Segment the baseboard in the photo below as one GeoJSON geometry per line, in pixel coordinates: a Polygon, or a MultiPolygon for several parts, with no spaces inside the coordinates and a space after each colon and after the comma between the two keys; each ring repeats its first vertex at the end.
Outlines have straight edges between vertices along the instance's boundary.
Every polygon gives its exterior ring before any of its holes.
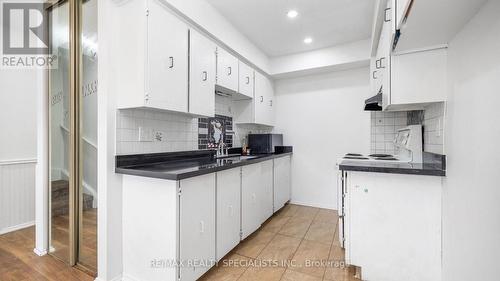
{"type": "Polygon", "coordinates": [[[43,256],[47,254],[48,254],[47,250],[42,250],[35,248],[34,247],[33,252],[38,256],[43,256]]]}
{"type": "Polygon", "coordinates": [[[293,200],[291,200],[290,203],[292,204],[304,206],[319,208],[326,209],[337,210],[337,209],[334,205],[324,204],[318,204],[314,203],[304,202],[293,200]]]}
{"type": "Polygon", "coordinates": [[[140,281],[140,280],[131,276],[127,274],[123,274],[122,277],[122,281],[140,281]]]}
{"type": "MultiPolygon", "coordinates": [[[[119,275],[114,278],[113,278],[110,280],[108,281],[120,281],[127,280],[123,278],[121,274],[119,275]]],[[[107,281],[103,278],[97,277],[94,281],[107,281]]]]}
{"type": "Polygon", "coordinates": [[[2,229],[0,231],[0,235],[15,231],[23,229],[35,225],[35,221],[32,221],[28,222],[20,224],[14,226],[10,226],[2,229]]]}

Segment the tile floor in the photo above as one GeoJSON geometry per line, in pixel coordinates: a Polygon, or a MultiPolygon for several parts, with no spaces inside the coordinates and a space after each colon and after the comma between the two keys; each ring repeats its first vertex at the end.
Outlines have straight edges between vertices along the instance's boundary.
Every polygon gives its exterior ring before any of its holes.
{"type": "Polygon", "coordinates": [[[344,253],[338,241],[337,228],[338,217],[336,211],[288,204],[268,220],[260,229],[243,241],[216,266],[204,275],[201,279],[222,281],[245,280],[271,281],[275,280],[296,281],[349,281],[360,280],[355,278],[353,270],[344,266],[344,253]]]}

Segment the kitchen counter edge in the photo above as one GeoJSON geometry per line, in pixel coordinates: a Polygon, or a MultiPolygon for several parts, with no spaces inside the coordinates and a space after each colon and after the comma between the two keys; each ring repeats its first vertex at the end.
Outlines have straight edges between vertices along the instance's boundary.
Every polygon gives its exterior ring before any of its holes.
{"type": "Polygon", "coordinates": [[[235,168],[248,165],[254,164],[273,159],[291,155],[294,153],[292,152],[285,152],[283,153],[266,155],[264,156],[259,156],[255,158],[240,161],[236,163],[227,164],[223,166],[219,166],[188,172],[179,173],[173,172],[158,172],[154,171],[140,170],[124,168],[115,168],[115,173],[120,174],[146,177],[177,181],[198,176],[235,168]]]}

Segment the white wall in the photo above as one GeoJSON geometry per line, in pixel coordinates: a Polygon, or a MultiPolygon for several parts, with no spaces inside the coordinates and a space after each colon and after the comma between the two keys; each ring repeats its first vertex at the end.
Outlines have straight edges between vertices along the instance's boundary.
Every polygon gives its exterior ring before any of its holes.
{"type": "Polygon", "coordinates": [[[337,209],[336,193],[337,187],[336,179],[337,173],[336,160],[349,152],[368,153],[370,149],[370,113],[363,111],[364,100],[370,95],[369,88],[369,68],[361,68],[352,70],[291,79],[279,80],[275,82],[276,104],[276,121],[275,132],[284,134],[284,144],[294,146],[294,152],[292,166],[292,201],[299,204],[328,208],[337,209]]]}
{"type": "Polygon", "coordinates": [[[37,125],[36,121],[37,105],[37,100],[42,91],[39,84],[39,71],[35,69],[28,70],[22,69],[0,69],[0,199],[0,233],[8,232],[32,225],[35,219],[35,171],[37,156],[37,125]]]}
{"type": "Polygon", "coordinates": [[[271,71],[270,75],[277,78],[288,78],[292,76],[303,76],[307,74],[311,74],[321,72],[330,72],[333,70],[340,70],[350,68],[357,68],[369,65],[370,57],[370,43],[372,42],[368,39],[335,46],[301,53],[276,57],[271,58],[270,63],[271,67],[271,71]]]}
{"type": "Polygon", "coordinates": [[[119,95],[116,89],[117,85],[112,83],[116,67],[120,65],[117,61],[123,59],[113,55],[114,49],[120,47],[115,45],[115,39],[117,27],[113,15],[113,10],[116,4],[112,1],[98,1],[98,40],[99,44],[98,89],[98,119],[97,140],[99,149],[97,154],[98,160],[98,232],[98,275],[97,280],[120,280],[123,268],[122,257],[122,192],[121,187],[122,177],[114,172],[114,167],[116,139],[116,101],[119,95]]]}
{"type": "Polygon", "coordinates": [[[165,0],[171,5],[223,42],[235,51],[268,74],[270,70],[268,57],[250,41],[213,7],[206,0],[165,0]]]}
{"type": "Polygon", "coordinates": [[[1,87],[0,98],[0,161],[27,159],[32,159],[36,158],[36,110],[37,94],[41,93],[39,85],[37,83],[37,70],[0,69],[0,83],[1,87]]]}
{"type": "Polygon", "coordinates": [[[498,108],[500,101],[499,87],[500,65],[500,1],[490,0],[453,40],[449,45],[449,66],[451,85],[447,106],[445,151],[448,156],[447,173],[443,195],[443,281],[500,280],[500,269],[498,262],[500,258],[500,164],[499,160],[500,150],[500,115],[498,108]]]}

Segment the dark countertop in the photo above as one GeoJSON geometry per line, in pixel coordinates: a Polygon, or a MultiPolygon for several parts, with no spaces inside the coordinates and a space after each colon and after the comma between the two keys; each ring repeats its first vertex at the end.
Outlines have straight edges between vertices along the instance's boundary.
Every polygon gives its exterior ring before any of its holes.
{"type": "Polygon", "coordinates": [[[446,172],[441,165],[434,163],[392,163],[368,162],[354,161],[344,160],[339,163],[339,170],[350,171],[372,172],[381,173],[405,174],[414,175],[441,176],[445,176],[446,172]]]}
{"type": "Polygon", "coordinates": [[[156,178],[171,180],[179,180],[243,166],[261,162],[272,159],[287,156],[292,154],[292,152],[286,152],[282,153],[253,155],[256,158],[238,160],[234,159],[215,159],[206,155],[191,155],[191,157],[178,154],[174,156],[172,161],[172,156],[162,158],[155,154],[145,155],[117,156],[117,164],[115,170],[116,173],[123,174],[156,178]],[[154,157],[154,162],[150,159],[154,157]]]}

